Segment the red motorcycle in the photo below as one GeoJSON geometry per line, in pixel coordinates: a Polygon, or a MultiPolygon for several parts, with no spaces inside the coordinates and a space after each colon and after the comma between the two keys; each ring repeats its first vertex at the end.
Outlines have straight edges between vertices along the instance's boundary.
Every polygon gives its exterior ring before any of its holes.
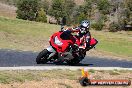
{"type": "Polygon", "coordinates": [[[60,31],[56,33],[55,33],[51,36],[49,41],[50,45],[47,49],[45,49],[39,53],[36,59],[37,64],[44,64],[48,62],[54,62],[61,63],[65,62],[70,65],[75,65],[79,63],[83,58],[84,60],[85,54],[86,56],[86,51],[90,50],[91,49],[97,44],[97,40],[93,38],[90,39],[90,43],[89,47],[87,46],[83,47],[79,47],[81,43],[79,38],[75,35],[73,35],[70,33],[68,33],[64,31],[60,31]]]}

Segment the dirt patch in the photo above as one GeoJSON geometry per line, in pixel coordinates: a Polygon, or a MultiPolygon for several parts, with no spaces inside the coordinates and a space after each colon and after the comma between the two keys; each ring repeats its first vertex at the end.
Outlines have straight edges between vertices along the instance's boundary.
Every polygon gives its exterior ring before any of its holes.
{"type": "Polygon", "coordinates": [[[4,85],[2,84],[0,87],[1,88],[1,87],[4,88],[4,87],[7,88],[73,88],[74,87],[75,88],[75,86],[78,88],[79,88],[80,84],[79,86],[79,82],[78,84],[74,79],[74,81],[66,79],[63,79],[63,82],[62,79],[44,79],[44,80],[36,82],[34,81],[27,82],[20,84],[22,83],[16,83],[4,85]],[[72,86],[70,85],[73,84],[72,86]]]}
{"type": "Polygon", "coordinates": [[[2,16],[12,18],[16,18],[16,10],[17,8],[13,6],[8,5],[1,3],[0,4],[0,16],[2,16]]]}
{"type": "Polygon", "coordinates": [[[84,2],[84,0],[74,0],[77,5],[82,5],[84,2]]]}

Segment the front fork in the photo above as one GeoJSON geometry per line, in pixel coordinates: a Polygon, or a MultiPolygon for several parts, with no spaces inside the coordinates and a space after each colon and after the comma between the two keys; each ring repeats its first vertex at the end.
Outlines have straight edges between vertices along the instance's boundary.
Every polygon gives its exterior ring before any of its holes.
{"type": "Polygon", "coordinates": [[[52,48],[54,47],[50,46],[48,47],[47,48],[47,49],[50,53],[51,51],[51,53],[47,59],[49,59],[55,55],[56,53],[56,51],[52,48]]]}

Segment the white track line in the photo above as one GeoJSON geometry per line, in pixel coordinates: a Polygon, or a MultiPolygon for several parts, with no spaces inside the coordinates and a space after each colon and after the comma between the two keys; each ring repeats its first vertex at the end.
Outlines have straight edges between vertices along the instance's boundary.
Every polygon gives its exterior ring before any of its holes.
{"type": "Polygon", "coordinates": [[[19,67],[0,67],[0,71],[9,70],[51,70],[58,69],[67,70],[65,69],[74,70],[78,70],[82,68],[89,70],[89,69],[98,70],[131,70],[132,72],[132,68],[128,68],[114,67],[90,67],[76,66],[21,66],[19,67]]]}

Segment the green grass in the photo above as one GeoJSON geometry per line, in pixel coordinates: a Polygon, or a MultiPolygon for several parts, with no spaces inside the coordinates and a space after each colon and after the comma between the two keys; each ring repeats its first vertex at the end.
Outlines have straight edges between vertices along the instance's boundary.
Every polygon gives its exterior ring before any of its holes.
{"type": "MultiPolygon", "coordinates": [[[[45,23],[34,22],[21,20],[19,19],[12,19],[0,17],[0,48],[13,49],[24,50],[35,51],[39,51],[43,49],[45,45],[48,46],[48,40],[51,35],[59,30],[60,30],[60,26],[58,25],[49,24],[45,23]]],[[[112,55],[116,55],[128,57],[132,58],[132,32],[119,32],[115,33],[99,31],[90,30],[93,37],[95,37],[99,42],[97,46],[97,50],[110,53],[112,55]]]]}
{"type": "Polygon", "coordinates": [[[131,58],[132,60],[132,32],[130,31],[131,32],[127,32],[119,33],[121,32],[113,33],[109,32],[97,31],[99,32],[95,31],[92,31],[93,36],[98,39],[99,42],[97,46],[97,49],[104,51],[110,52],[111,53],[115,55],[127,56],[131,58]]]}
{"type": "Polygon", "coordinates": [[[120,72],[116,71],[112,70],[114,71],[109,71],[109,74],[112,75],[120,75],[120,72]]]}
{"type": "Polygon", "coordinates": [[[59,26],[55,25],[45,24],[47,23],[42,23],[27,21],[16,19],[15,20],[13,19],[4,18],[0,17],[0,31],[6,32],[10,34],[13,34],[20,37],[28,37],[26,36],[37,37],[48,38],[51,34],[52,33],[58,30],[59,26]]]}
{"type": "Polygon", "coordinates": [[[95,70],[91,69],[87,72],[94,73],[95,73],[95,70]]]}
{"type": "Polygon", "coordinates": [[[0,48],[7,48],[23,50],[38,50],[39,45],[40,46],[43,46],[46,40],[47,43],[48,41],[48,40],[51,34],[52,34],[60,29],[60,26],[56,25],[46,24],[47,23],[42,23],[27,21],[16,19],[15,20],[13,19],[4,18],[0,17],[0,48]]]}

